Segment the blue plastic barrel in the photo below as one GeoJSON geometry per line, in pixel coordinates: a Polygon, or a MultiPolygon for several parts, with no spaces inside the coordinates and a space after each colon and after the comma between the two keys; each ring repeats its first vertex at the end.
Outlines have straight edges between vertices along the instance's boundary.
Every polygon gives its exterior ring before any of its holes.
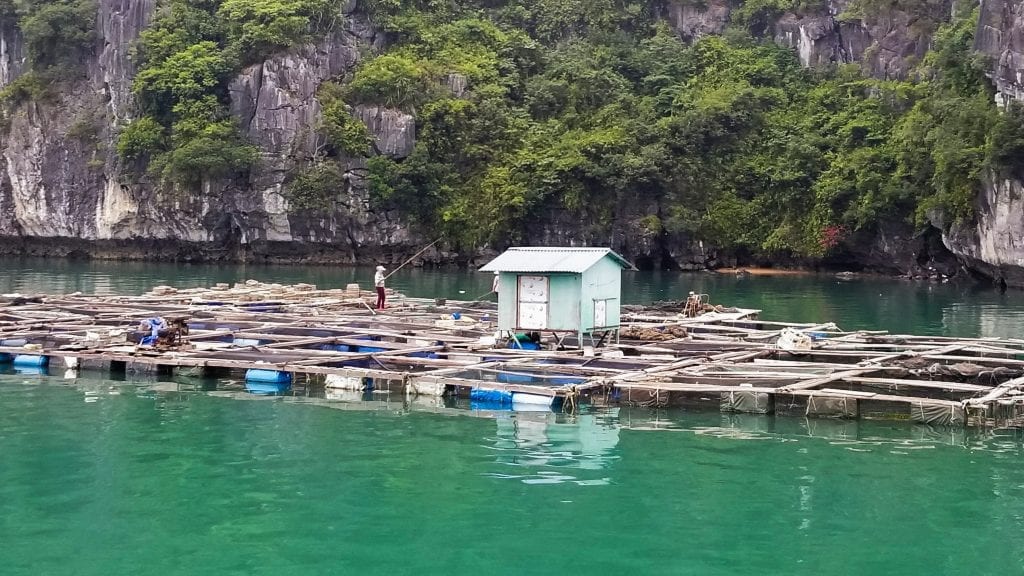
{"type": "Polygon", "coordinates": [[[495,402],[470,399],[470,410],[477,411],[511,411],[513,407],[512,403],[495,402]]]}
{"type": "Polygon", "coordinates": [[[539,344],[532,342],[522,342],[518,343],[514,342],[510,342],[508,345],[509,350],[510,349],[537,351],[541,349],[539,344]]]}
{"type": "Polygon", "coordinates": [[[248,369],[245,375],[246,382],[274,383],[279,384],[286,383],[290,384],[292,380],[292,373],[274,370],[260,369],[248,369]]]}
{"type": "Polygon", "coordinates": [[[499,390],[491,390],[475,388],[470,391],[470,400],[474,401],[490,403],[511,404],[512,402],[512,395],[510,392],[499,390]]]}
{"type": "Polygon", "coordinates": [[[17,364],[14,368],[15,373],[19,375],[40,376],[46,376],[48,369],[46,365],[26,366],[24,365],[18,366],[17,364]]]}
{"type": "Polygon", "coordinates": [[[375,347],[369,346],[358,346],[358,353],[377,353],[390,351],[388,349],[384,348],[375,347]]]}
{"type": "Polygon", "coordinates": [[[27,340],[23,339],[7,339],[3,340],[0,340],[0,346],[7,347],[21,347],[27,344],[27,340]]]}
{"type": "Polygon", "coordinates": [[[257,339],[233,338],[232,343],[237,346],[260,346],[263,342],[257,339]]]}
{"type": "Polygon", "coordinates": [[[35,355],[26,355],[22,354],[14,357],[13,363],[15,367],[42,367],[48,365],[49,359],[47,356],[35,355]]]}
{"type": "Polygon", "coordinates": [[[291,389],[291,382],[271,382],[249,381],[247,380],[245,384],[246,391],[253,394],[260,395],[273,395],[282,394],[291,389]]]}

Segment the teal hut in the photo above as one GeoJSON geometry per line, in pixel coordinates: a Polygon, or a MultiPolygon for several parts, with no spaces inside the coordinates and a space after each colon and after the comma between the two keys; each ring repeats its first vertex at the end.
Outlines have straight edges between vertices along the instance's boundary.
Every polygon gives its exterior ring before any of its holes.
{"type": "Polygon", "coordinates": [[[589,335],[591,344],[600,345],[611,335],[618,333],[620,318],[622,269],[636,269],[621,256],[608,248],[565,248],[518,247],[511,248],[483,267],[482,272],[499,272],[498,328],[503,334],[510,335],[518,332],[554,333],[559,345],[567,335],[576,335],[581,346],[589,335]]]}

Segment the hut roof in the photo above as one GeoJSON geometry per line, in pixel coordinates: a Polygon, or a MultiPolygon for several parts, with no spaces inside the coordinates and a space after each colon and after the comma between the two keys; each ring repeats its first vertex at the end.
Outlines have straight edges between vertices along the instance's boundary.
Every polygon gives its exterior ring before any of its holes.
{"type": "Polygon", "coordinates": [[[605,257],[610,257],[623,268],[635,270],[634,266],[623,257],[609,248],[583,247],[512,247],[480,269],[485,272],[497,271],[502,272],[548,272],[581,273],[590,268],[605,257]]]}

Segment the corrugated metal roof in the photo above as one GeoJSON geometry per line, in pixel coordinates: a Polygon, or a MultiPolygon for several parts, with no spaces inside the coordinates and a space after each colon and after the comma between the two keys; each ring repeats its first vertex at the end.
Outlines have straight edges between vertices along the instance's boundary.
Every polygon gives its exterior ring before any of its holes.
{"type": "Polygon", "coordinates": [[[497,271],[504,272],[559,272],[582,273],[607,256],[611,257],[624,268],[636,269],[620,255],[608,248],[536,247],[515,247],[508,250],[481,268],[480,271],[487,272],[497,271]]]}

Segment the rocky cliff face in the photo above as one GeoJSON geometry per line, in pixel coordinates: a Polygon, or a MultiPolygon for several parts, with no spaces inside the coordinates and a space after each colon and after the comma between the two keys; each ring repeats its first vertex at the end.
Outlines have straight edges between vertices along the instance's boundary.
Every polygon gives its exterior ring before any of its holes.
{"type": "MultiPolygon", "coordinates": [[[[907,227],[894,223],[883,224],[869,236],[851,243],[844,265],[859,265],[882,271],[938,277],[955,273],[954,256],[962,267],[1004,285],[1024,288],[1024,182],[991,174],[983,180],[983,189],[976,201],[975,218],[969,222],[949,223],[936,216],[933,220],[942,242],[938,243],[935,233],[913,234],[907,227]]],[[[935,25],[945,19],[951,10],[950,1],[929,5],[925,14],[912,15],[893,9],[859,18],[849,17],[849,0],[829,0],[825,9],[803,13],[786,13],[772,23],[766,32],[777,43],[794,48],[805,67],[834,63],[860,63],[865,72],[882,79],[904,78],[927,52],[935,25]]],[[[975,36],[975,49],[988,59],[989,75],[997,90],[997,102],[1003,105],[1024,98],[1024,0],[981,0],[979,21],[975,36]]],[[[729,4],[723,0],[710,0],[702,6],[673,3],[668,18],[683,37],[691,38],[723,31],[729,19],[729,4]]]]}
{"type": "Polygon", "coordinates": [[[943,244],[971,269],[1005,286],[1024,287],[1024,183],[1014,179],[1003,178],[992,172],[986,176],[982,192],[976,200],[976,217],[971,221],[946,224],[940,220],[935,223],[946,231],[943,235],[943,244]]]}
{"type": "Polygon", "coordinates": [[[1024,3],[1011,0],[982,0],[978,26],[975,36],[975,49],[988,58],[989,75],[997,89],[997,102],[1004,105],[1011,100],[1020,100],[1024,95],[1024,12],[1024,3]]]}
{"type": "MultiPolygon", "coordinates": [[[[938,216],[932,219],[938,227],[944,230],[943,242],[967,267],[1002,285],[1024,287],[1024,182],[989,172],[983,180],[982,191],[975,203],[975,216],[970,222],[946,223],[938,216]]],[[[981,0],[974,48],[986,58],[989,76],[996,89],[996,103],[1002,105],[1024,99],[1024,3],[1019,0],[981,0]]]]}
{"type": "MultiPolygon", "coordinates": [[[[931,26],[910,15],[895,9],[871,14],[863,18],[850,16],[848,0],[828,0],[822,8],[801,12],[787,12],[772,22],[762,32],[777,43],[794,49],[805,66],[818,66],[834,63],[860,63],[867,74],[884,79],[904,78],[927,51],[930,41],[931,26]]],[[[669,3],[668,20],[683,38],[690,39],[723,32],[731,19],[731,4],[726,0],[709,0],[701,4],[674,1],[669,3]]],[[[931,7],[934,20],[939,20],[949,13],[950,1],[942,1],[931,7]]]]}
{"type": "MultiPolygon", "coordinates": [[[[115,128],[131,121],[132,83],[135,71],[130,57],[132,45],[153,16],[156,0],[99,0],[96,56],[88,60],[81,78],[69,83],[53,101],[27,102],[16,109],[1,136],[3,172],[0,182],[0,236],[7,237],[3,250],[58,255],[82,250],[80,239],[93,241],[87,251],[102,256],[135,258],[260,259],[279,261],[367,261],[379,258],[388,250],[418,243],[397,215],[372,212],[362,183],[366,167],[358,160],[347,162],[346,183],[332,214],[314,219],[290,214],[283,192],[286,176],[297,164],[312,157],[320,145],[315,134],[321,115],[316,93],[322,81],[351,72],[366,49],[382,40],[351,2],[342,29],[318,42],[281,54],[246,69],[230,84],[231,106],[249,140],[260,148],[261,160],[248,181],[206,182],[200,195],[158,191],[118,161],[115,128]]],[[[381,153],[397,157],[408,155],[414,142],[415,124],[412,116],[382,107],[357,110],[370,128],[381,153]]],[[[16,27],[0,23],[0,87],[18,78],[25,66],[21,37],[16,27]]]]}

